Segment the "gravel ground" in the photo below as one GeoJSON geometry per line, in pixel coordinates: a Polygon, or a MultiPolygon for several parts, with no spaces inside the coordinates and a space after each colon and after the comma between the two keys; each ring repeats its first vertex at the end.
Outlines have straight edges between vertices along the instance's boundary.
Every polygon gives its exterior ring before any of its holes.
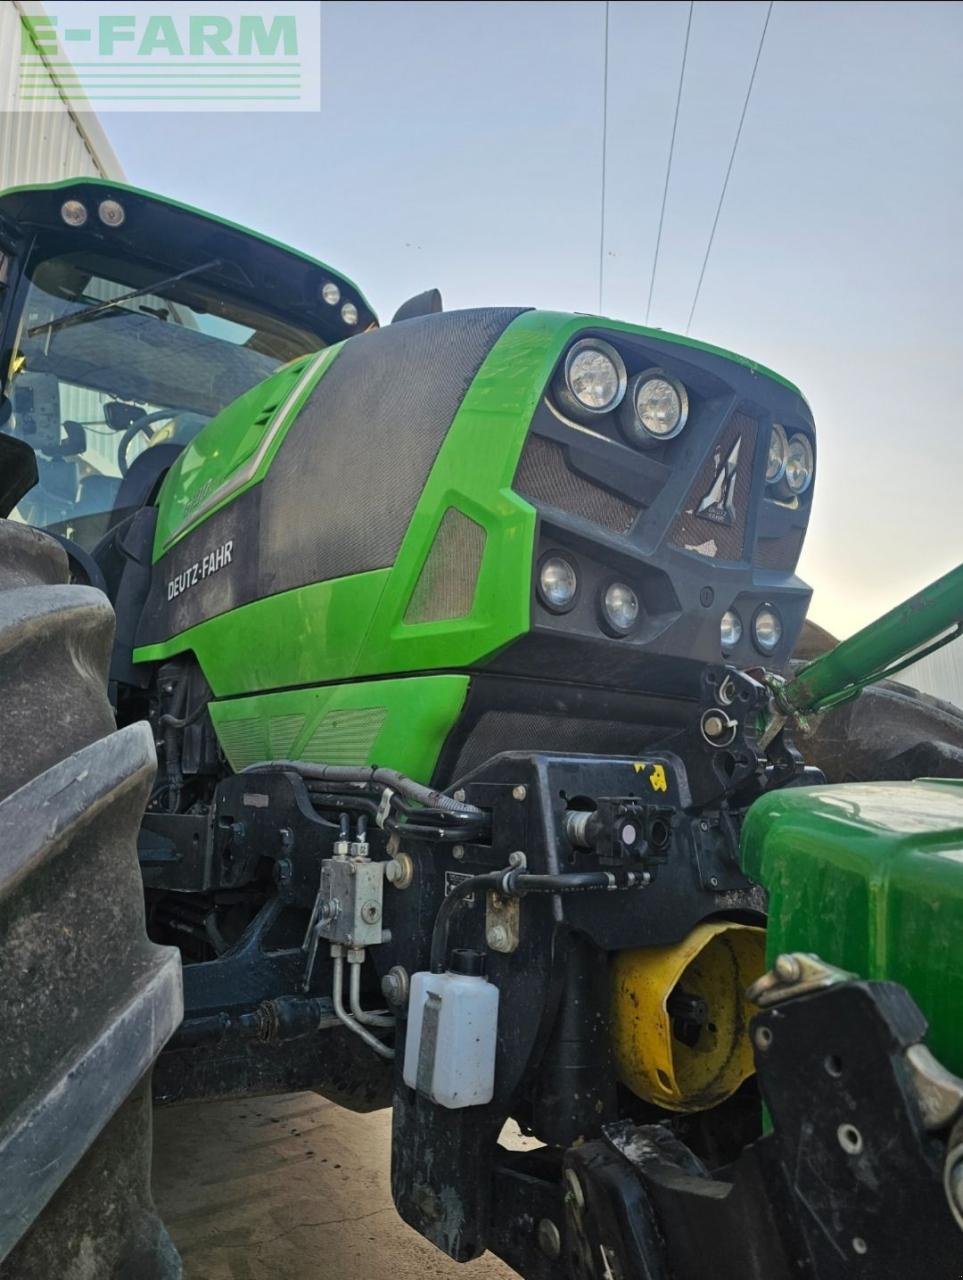
{"type": "Polygon", "coordinates": [[[155,1112],[154,1190],[158,1207],[184,1259],[186,1280],[312,1280],[336,1276],[343,1280],[428,1280],[435,1277],[468,1280],[517,1280],[516,1273],[490,1254],[464,1267],[445,1257],[404,1224],[393,1209],[388,1184],[389,1112],[355,1116],[310,1093],[261,1099],[189,1105],[155,1112]]]}

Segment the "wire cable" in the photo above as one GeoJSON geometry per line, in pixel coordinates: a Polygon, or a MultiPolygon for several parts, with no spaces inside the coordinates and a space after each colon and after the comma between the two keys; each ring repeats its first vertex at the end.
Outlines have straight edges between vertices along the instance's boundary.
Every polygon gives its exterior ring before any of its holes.
{"type": "Polygon", "coordinates": [[[686,326],[685,333],[688,334],[699,298],[716,231],[723,206],[735,158],[747,112],[775,0],[769,0],[765,18],[740,117],[711,230],[686,326]]]}
{"type": "Polygon", "coordinates": [[[598,315],[602,312],[604,258],[606,198],[607,121],[610,0],[605,0],[604,9],[603,54],[602,117],[601,189],[600,198],[600,223],[598,281],[598,315]]]}
{"type": "Polygon", "coordinates": [[[689,43],[694,7],[694,0],[690,0],[674,114],[657,234],[645,316],[645,325],[649,323],[661,243],[676,138],[684,81],[689,43]]]}

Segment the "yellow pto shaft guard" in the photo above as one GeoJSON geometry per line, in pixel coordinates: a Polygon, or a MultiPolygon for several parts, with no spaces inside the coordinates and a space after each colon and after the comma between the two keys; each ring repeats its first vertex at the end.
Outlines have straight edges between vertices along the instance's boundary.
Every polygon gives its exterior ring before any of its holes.
{"type": "Polygon", "coordinates": [[[622,1082],[642,1099],[672,1111],[698,1111],[714,1106],[732,1094],[754,1069],[747,1022],[755,1011],[745,997],[746,988],[765,971],[765,929],[725,921],[699,924],[680,944],[664,947],[640,948],[618,953],[613,962],[612,1029],[616,1065],[622,1082]]]}

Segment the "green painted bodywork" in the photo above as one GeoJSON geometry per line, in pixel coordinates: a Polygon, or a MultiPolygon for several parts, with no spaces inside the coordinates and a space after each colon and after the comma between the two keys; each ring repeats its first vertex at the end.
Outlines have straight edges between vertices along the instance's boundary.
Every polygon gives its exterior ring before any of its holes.
{"type": "Polygon", "coordinates": [[[742,833],[742,866],[748,875],[766,885],[770,900],[767,942],[768,960],[785,951],[814,952],[827,961],[866,978],[899,981],[910,991],[931,1025],[927,1043],[947,1068],[963,1075],[963,1024],[958,1016],[963,1000],[963,781],[923,780],[909,783],[866,783],[780,790],[758,800],[749,810],[742,833]]]}
{"type": "Polygon", "coordinates": [[[212,703],[211,715],[222,746],[234,771],[265,759],[292,759],[333,764],[387,763],[419,781],[428,781],[444,741],[462,709],[469,684],[466,675],[440,675],[373,681],[273,693],[212,703]]]}
{"type": "MultiPolygon", "coordinates": [[[[260,708],[265,699],[249,698],[264,733],[256,742],[256,755],[267,749],[270,717],[307,715],[306,707],[322,693],[316,686],[403,673],[464,670],[491,656],[529,629],[536,510],[511,488],[530,422],[561,354],[573,338],[589,328],[652,336],[725,356],[790,386],[768,370],[695,341],[629,325],[558,313],[531,311],[518,316],[505,330],[483,362],[456,413],[415,508],[394,564],[383,569],[297,588],[244,605],[161,642],[135,649],[135,662],[156,662],[192,651],[218,699],[295,689],[272,696],[283,700],[284,711],[260,708]],[[457,510],[485,531],[485,543],[471,608],[461,617],[425,622],[406,621],[406,612],[446,512],[457,510]]],[[[154,553],[155,562],[187,532],[263,478],[305,400],[331,366],[341,348],[337,346],[280,370],[205,426],[170,471],[161,490],[154,553]],[[266,432],[270,446],[255,457],[266,432]]],[[[366,758],[402,769],[413,751],[411,721],[422,692],[410,683],[406,687],[415,702],[390,704],[386,722],[366,758]]],[[[214,721],[232,764],[247,757],[230,737],[229,719],[256,715],[235,702],[214,705],[214,721]]],[[[426,777],[430,772],[428,751],[409,772],[426,777]]]]}
{"type": "Polygon", "coordinates": [[[112,193],[127,192],[169,207],[187,212],[240,233],[299,258],[312,267],[331,272],[357,292],[368,309],[375,313],[356,284],[341,272],[291,246],[230,220],[191,205],[133,185],[108,179],[85,175],[50,183],[23,184],[0,191],[0,212],[3,200],[7,197],[25,192],[69,189],[81,184],[100,187],[112,193]]]}
{"type": "Polygon", "coordinates": [[[169,471],[161,494],[154,546],[154,561],[198,524],[263,479],[283,439],[284,431],[296,418],[300,408],[343,346],[339,344],[294,360],[231,403],[186,446],[169,471]],[[248,476],[245,466],[283,412],[284,423],[248,476]],[[212,503],[220,488],[235,477],[228,494],[212,503]],[[287,403],[296,390],[296,398],[287,403]]]}

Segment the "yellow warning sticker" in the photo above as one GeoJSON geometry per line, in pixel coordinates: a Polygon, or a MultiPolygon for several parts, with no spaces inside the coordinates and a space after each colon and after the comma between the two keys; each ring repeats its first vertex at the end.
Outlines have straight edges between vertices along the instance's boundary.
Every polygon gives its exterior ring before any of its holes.
{"type": "Polygon", "coordinates": [[[665,767],[660,763],[637,762],[632,763],[634,771],[637,775],[643,773],[647,770],[652,770],[649,774],[649,780],[651,787],[654,791],[666,792],[668,788],[665,767]]]}

